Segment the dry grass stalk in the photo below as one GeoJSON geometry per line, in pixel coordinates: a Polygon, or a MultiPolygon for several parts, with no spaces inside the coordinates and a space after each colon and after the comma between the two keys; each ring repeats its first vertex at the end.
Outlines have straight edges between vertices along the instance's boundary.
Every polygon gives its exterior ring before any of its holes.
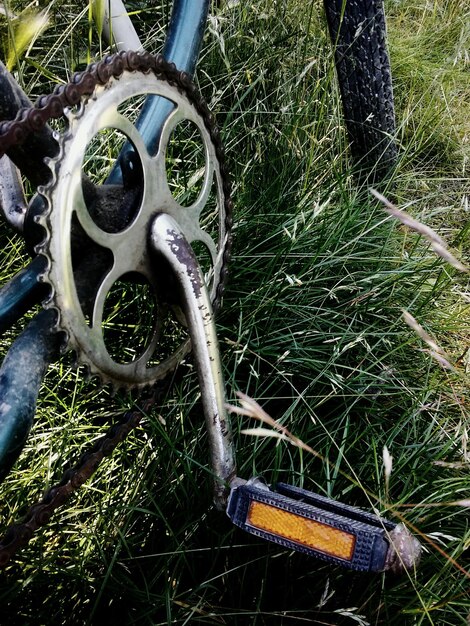
{"type": "Polygon", "coordinates": [[[445,355],[445,352],[429,334],[425,330],[413,316],[406,310],[402,309],[403,318],[406,324],[415,331],[418,336],[430,347],[432,351],[438,354],[445,355]]]}
{"type": "Polygon", "coordinates": [[[469,272],[470,270],[449,251],[446,242],[430,227],[420,222],[404,211],[399,209],[388,200],[388,199],[375,189],[369,191],[383,204],[386,211],[392,216],[397,219],[406,226],[426,238],[431,243],[431,248],[436,254],[458,270],[464,272],[469,272]]]}
{"type": "Polygon", "coordinates": [[[455,366],[452,364],[447,354],[425,330],[413,316],[406,310],[402,309],[403,318],[406,324],[415,331],[418,336],[428,345],[430,349],[425,351],[445,369],[448,369],[454,371],[456,370],[455,366]]]}
{"type": "Polygon", "coordinates": [[[239,415],[251,417],[261,422],[270,426],[274,431],[263,428],[248,429],[240,431],[242,434],[266,437],[267,436],[288,441],[294,445],[312,454],[317,457],[322,458],[318,453],[300,439],[294,435],[285,427],[275,420],[268,414],[264,410],[257,402],[246,394],[237,391],[237,396],[242,407],[233,406],[229,404],[225,405],[228,411],[239,415]]]}

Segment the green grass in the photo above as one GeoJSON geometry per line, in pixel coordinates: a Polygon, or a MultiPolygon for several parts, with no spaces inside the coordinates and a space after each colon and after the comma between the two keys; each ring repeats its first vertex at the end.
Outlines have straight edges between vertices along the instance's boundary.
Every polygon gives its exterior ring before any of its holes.
{"type": "MultiPolygon", "coordinates": [[[[231,276],[218,326],[229,401],[234,402],[237,389],[251,395],[275,418],[325,458],[324,462],[284,442],[242,435],[239,431],[257,424],[248,418],[233,418],[240,476],[263,475],[270,482],[282,480],[406,521],[419,535],[426,548],[418,571],[405,577],[353,574],[261,542],[231,527],[227,518],[212,509],[207,447],[196,379],[192,365],[185,366],[161,406],[146,417],[145,422],[18,557],[0,577],[0,622],[11,624],[119,623],[140,624],[361,624],[466,625],[470,614],[469,579],[455,563],[468,570],[470,535],[468,509],[448,504],[469,497],[469,403],[470,286],[467,279],[435,256],[417,235],[399,226],[353,177],[321,2],[222,2],[204,42],[197,79],[221,126],[232,171],[236,206],[231,276]],[[448,353],[457,371],[443,370],[402,318],[401,309],[407,309],[448,353]],[[394,458],[388,492],[384,481],[382,455],[385,444],[394,458]]],[[[469,81],[468,67],[470,3],[466,0],[396,2],[388,2],[389,34],[399,130],[400,162],[384,193],[417,218],[438,230],[459,258],[469,264],[469,81]]],[[[41,393],[36,420],[24,453],[0,490],[0,524],[5,528],[101,434],[113,416],[129,403],[83,381],[65,359],[50,368],[41,393]]],[[[64,80],[101,49],[94,31],[90,48],[88,14],[69,2],[50,2],[53,21],[16,68],[25,90],[35,95],[51,89],[51,79],[64,80]]],[[[134,4],[149,49],[160,49],[163,30],[150,27],[154,15],[134,4]]],[[[21,242],[13,236],[11,250],[1,259],[2,282],[25,262],[21,242]]],[[[164,23],[169,6],[155,8],[164,23]]]]}

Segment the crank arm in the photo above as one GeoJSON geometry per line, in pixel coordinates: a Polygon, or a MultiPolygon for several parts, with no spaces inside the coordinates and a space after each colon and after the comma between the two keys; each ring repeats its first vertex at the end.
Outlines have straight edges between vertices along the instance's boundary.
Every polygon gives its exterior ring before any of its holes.
{"type": "Polygon", "coordinates": [[[227,505],[227,514],[233,523],[249,533],[283,546],[353,570],[375,572],[390,570],[397,572],[412,569],[417,565],[421,551],[419,543],[402,524],[395,524],[378,516],[305,490],[281,483],[272,490],[259,479],[244,480],[237,477],[229,419],[225,407],[224,384],[212,309],[208,292],[199,266],[192,249],[175,220],[166,214],[160,214],[154,219],[151,230],[151,243],[155,252],[163,256],[172,269],[179,286],[194,352],[209,439],[213,472],[216,478],[215,505],[222,511],[227,505]]]}
{"type": "Polygon", "coordinates": [[[235,477],[236,472],[234,452],[229,418],[225,408],[225,389],[212,308],[210,299],[201,270],[193,251],[176,221],[167,214],[160,214],[154,219],[151,230],[151,245],[156,253],[162,255],[170,266],[178,283],[181,298],[191,340],[200,387],[208,435],[212,467],[216,478],[214,500],[218,510],[224,510],[229,492],[228,486],[235,477]]]}

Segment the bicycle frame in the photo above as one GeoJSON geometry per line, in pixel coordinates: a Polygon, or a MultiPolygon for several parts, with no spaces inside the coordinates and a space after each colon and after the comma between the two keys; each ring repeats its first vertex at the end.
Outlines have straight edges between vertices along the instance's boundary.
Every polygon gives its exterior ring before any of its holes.
{"type": "MultiPolygon", "coordinates": [[[[272,490],[258,479],[243,480],[237,477],[230,424],[225,407],[224,383],[210,298],[199,264],[179,225],[169,214],[152,214],[149,247],[167,262],[181,292],[181,300],[194,350],[208,434],[212,468],[215,480],[215,505],[221,510],[227,509],[227,514],[234,523],[251,533],[282,545],[352,569],[374,571],[393,568],[401,557],[395,550],[393,536],[404,532],[396,525],[359,510],[283,484],[272,490]]],[[[48,365],[58,355],[59,335],[51,331],[55,318],[54,310],[45,310],[37,315],[11,347],[0,369],[0,479],[8,472],[20,453],[31,427],[41,382],[48,365]]],[[[188,74],[194,73],[209,8],[209,0],[175,0],[163,53],[166,59],[188,74]]],[[[0,329],[4,329],[45,296],[45,291],[38,278],[44,270],[43,256],[38,256],[0,291],[0,329]]],[[[148,151],[152,152],[173,109],[173,103],[159,96],[148,97],[135,124],[148,151]]],[[[106,32],[120,50],[141,46],[121,0],[113,0],[107,7],[106,32]]],[[[27,159],[24,149],[12,150],[11,159],[26,167],[24,172],[37,184],[45,176],[43,158],[55,152],[56,146],[51,130],[45,129],[34,139],[37,156],[27,159]]],[[[4,68],[0,68],[0,88],[6,96],[0,114],[8,118],[14,117],[21,106],[29,106],[29,101],[4,68]]],[[[2,189],[6,218],[18,230],[27,232],[28,224],[24,220],[24,209],[19,217],[12,208],[19,203],[19,186],[12,185],[13,192],[2,189]]],[[[130,143],[124,146],[105,185],[123,181],[128,154],[133,149],[130,143]]],[[[42,209],[40,196],[35,196],[28,210],[34,215],[42,209]]],[[[14,173],[5,162],[2,171],[14,178],[14,173]]]]}

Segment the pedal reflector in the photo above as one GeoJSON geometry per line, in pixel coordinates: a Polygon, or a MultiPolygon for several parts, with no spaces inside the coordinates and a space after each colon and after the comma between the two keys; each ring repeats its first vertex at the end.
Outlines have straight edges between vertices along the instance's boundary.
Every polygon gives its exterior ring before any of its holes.
{"type": "Polygon", "coordinates": [[[395,528],[395,524],[357,508],[349,506],[313,493],[281,483],[274,491],[257,479],[246,481],[237,478],[232,488],[227,509],[227,513],[232,522],[249,533],[281,545],[354,570],[365,571],[384,571],[389,546],[389,532],[395,528]]]}
{"type": "Polygon", "coordinates": [[[251,526],[298,543],[309,548],[320,551],[331,556],[351,561],[354,553],[355,539],[354,535],[320,522],[309,519],[277,508],[269,505],[257,502],[251,502],[248,511],[247,522],[251,526]]]}

